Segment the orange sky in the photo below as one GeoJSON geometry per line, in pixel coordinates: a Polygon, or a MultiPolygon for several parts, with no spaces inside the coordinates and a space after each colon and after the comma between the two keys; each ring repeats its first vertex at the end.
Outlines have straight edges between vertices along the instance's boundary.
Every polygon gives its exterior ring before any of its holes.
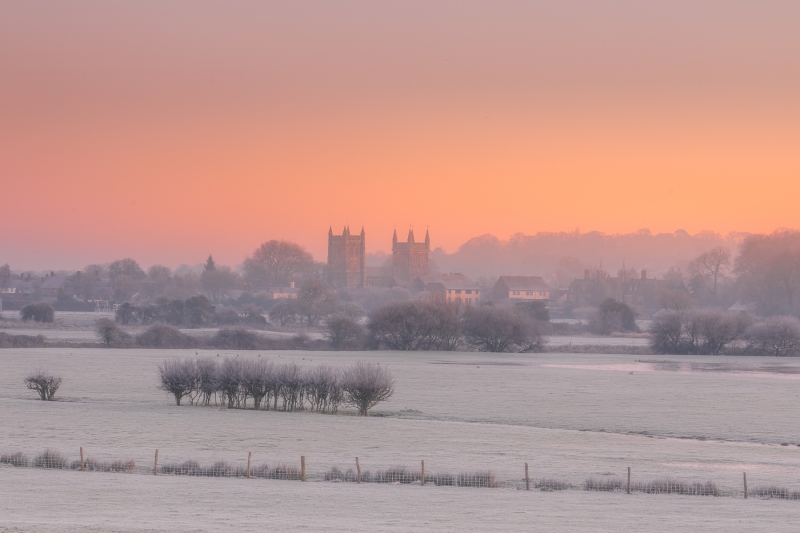
{"type": "Polygon", "coordinates": [[[473,235],[567,230],[627,232],[646,227],[654,231],[771,231],[780,226],[800,227],[800,1],[703,1],[405,2],[164,2],[40,2],[28,0],[0,3],[0,260],[18,268],[74,268],[131,255],[144,265],[198,263],[211,251],[222,263],[237,264],[262,241],[282,237],[299,242],[324,261],[328,225],[366,227],[368,251],[389,249],[392,229],[430,228],[433,244],[451,251],[473,235]]]}

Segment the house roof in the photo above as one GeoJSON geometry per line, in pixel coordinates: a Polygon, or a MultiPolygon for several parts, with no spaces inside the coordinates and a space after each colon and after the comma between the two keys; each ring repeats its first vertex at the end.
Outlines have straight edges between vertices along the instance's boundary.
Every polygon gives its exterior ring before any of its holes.
{"type": "Polygon", "coordinates": [[[480,289],[479,285],[475,282],[462,274],[442,274],[444,275],[432,276],[427,277],[426,287],[428,285],[436,284],[440,285],[445,289],[480,289]]]}
{"type": "Polygon", "coordinates": [[[53,275],[45,278],[42,283],[41,286],[42,289],[59,289],[64,287],[67,282],[68,275],[53,275]]]}
{"type": "Polygon", "coordinates": [[[498,280],[497,284],[502,283],[506,286],[508,290],[549,290],[549,287],[540,276],[501,276],[498,280]]]}

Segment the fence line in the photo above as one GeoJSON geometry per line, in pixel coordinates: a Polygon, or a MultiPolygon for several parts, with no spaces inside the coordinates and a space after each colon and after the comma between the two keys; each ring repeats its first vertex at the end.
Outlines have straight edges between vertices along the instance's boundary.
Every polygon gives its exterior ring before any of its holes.
{"type": "Polygon", "coordinates": [[[720,488],[713,481],[693,482],[667,477],[647,481],[633,480],[631,468],[627,466],[627,478],[604,475],[597,477],[587,477],[582,483],[563,479],[531,476],[528,463],[520,466],[520,477],[516,479],[498,479],[491,470],[481,470],[454,472],[448,471],[432,472],[426,469],[425,461],[421,460],[419,470],[398,466],[381,469],[365,469],[357,456],[353,464],[335,465],[309,472],[306,456],[300,456],[299,463],[283,462],[274,464],[254,463],[252,452],[247,452],[245,463],[241,466],[221,460],[205,466],[193,460],[178,462],[159,462],[159,450],[156,448],[152,465],[138,465],[132,460],[98,460],[84,454],[84,448],[80,447],[78,460],[71,461],[63,454],[50,448],[32,458],[20,452],[0,455],[0,466],[99,472],[111,472],[137,474],[240,478],[245,479],[269,479],[306,482],[323,482],[378,483],[403,485],[468,487],[550,491],[575,490],[624,493],[667,494],[746,498],[750,496],[791,500],[800,500],[800,491],[776,485],[761,485],[748,488],[747,473],[743,472],[741,489],[720,488]]]}

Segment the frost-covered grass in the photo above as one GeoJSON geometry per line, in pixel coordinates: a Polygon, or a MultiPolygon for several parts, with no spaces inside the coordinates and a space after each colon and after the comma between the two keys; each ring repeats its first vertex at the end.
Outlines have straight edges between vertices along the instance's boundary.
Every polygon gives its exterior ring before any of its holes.
{"type": "Polygon", "coordinates": [[[585,531],[599,532],[642,531],[657,533],[679,531],[723,531],[727,533],[751,533],[758,531],[789,533],[797,530],[798,504],[775,499],[697,498],[684,496],[560,491],[469,490],[456,487],[341,483],[309,483],[221,478],[187,478],[179,476],[135,476],[120,474],[89,474],[73,471],[47,471],[10,468],[2,471],[0,533],[13,533],[184,532],[244,533],[270,531],[387,532],[424,531],[503,532],[530,531],[564,532],[585,531]]]}
{"type": "MultiPolygon", "coordinates": [[[[358,352],[261,352],[261,358],[310,366],[322,364],[338,367],[366,358],[388,365],[396,377],[396,396],[378,407],[374,417],[358,418],[351,412],[323,418],[306,412],[260,412],[212,407],[178,408],[168,395],[158,390],[157,364],[170,357],[197,357],[194,350],[51,349],[0,350],[0,421],[0,453],[22,452],[32,457],[49,445],[74,461],[80,446],[97,461],[133,460],[141,469],[153,464],[154,449],[160,449],[160,465],[181,464],[189,458],[207,466],[222,461],[240,467],[252,451],[254,464],[299,465],[300,454],[306,456],[310,476],[320,476],[335,466],[346,472],[355,467],[354,457],[360,457],[362,470],[378,471],[397,464],[416,469],[423,458],[430,473],[492,471],[498,481],[521,480],[528,461],[532,479],[556,479],[580,488],[588,477],[623,476],[630,465],[635,483],[671,477],[689,483],[715,482],[723,492],[742,490],[741,473],[746,470],[751,485],[774,485],[800,491],[800,430],[789,413],[794,412],[800,360],[734,357],[673,357],[667,365],[662,357],[596,355],[358,352]],[[41,367],[63,376],[59,402],[34,402],[21,381],[27,370],[41,367]]],[[[200,351],[201,355],[236,356],[235,351],[200,351]]],[[[259,353],[240,352],[253,358],[259,353]]]]}

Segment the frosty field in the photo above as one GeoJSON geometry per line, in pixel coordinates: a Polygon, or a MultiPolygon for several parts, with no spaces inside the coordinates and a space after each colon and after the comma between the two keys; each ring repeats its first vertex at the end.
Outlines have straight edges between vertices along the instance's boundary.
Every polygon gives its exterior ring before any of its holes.
{"type": "MultiPolygon", "coordinates": [[[[364,358],[390,366],[396,377],[396,396],[376,408],[374,417],[234,410],[211,407],[175,406],[170,397],[157,389],[156,364],[169,357],[195,357],[195,350],[50,349],[0,350],[0,454],[19,451],[34,455],[49,446],[74,459],[82,445],[90,458],[135,460],[141,466],[151,465],[156,447],[162,463],[193,459],[205,464],[220,460],[242,465],[251,451],[255,463],[297,462],[305,454],[312,476],[335,466],[350,468],[358,455],[363,468],[416,467],[423,458],[430,473],[491,469],[501,481],[520,481],[527,461],[533,478],[558,478],[579,485],[589,476],[624,475],[630,465],[634,479],[646,481],[667,477],[690,481],[714,481],[727,492],[741,491],[742,471],[747,471],[749,486],[776,484],[800,491],[800,433],[795,416],[800,384],[800,361],[773,358],[600,355],[361,352],[261,352],[262,357],[308,365],[342,366],[364,358]],[[58,402],[40,402],[21,384],[25,372],[42,367],[63,376],[58,402]]],[[[679,514],[681,520],[727,531],[790,530],[800,517],[800,503],[789,501],[681,496],[605,494],[576,491],[533,493],[503,489],[363,485],[235,479],[215,479],[49,471],[0,467],[0,529],[79,531],[239,531],[271,524],[277,529],[402,530],[424,527],[451,530],[519,529],[536,524],[549,531],[572,531],[580,524],[592,530],[618,530],[621,523],[658,525],[658,518],[679,514]],[[89,494],[98,512],[80,513],[80,501],[89,494]],[[53,503],[53,513],[41,508],[43,499],[53,503]],[[221,509],[216,513],[202,502],[213,502],[221,509]]],[[[259,353],[205,351],[199,355],[254,357],[259,353]]]]}

